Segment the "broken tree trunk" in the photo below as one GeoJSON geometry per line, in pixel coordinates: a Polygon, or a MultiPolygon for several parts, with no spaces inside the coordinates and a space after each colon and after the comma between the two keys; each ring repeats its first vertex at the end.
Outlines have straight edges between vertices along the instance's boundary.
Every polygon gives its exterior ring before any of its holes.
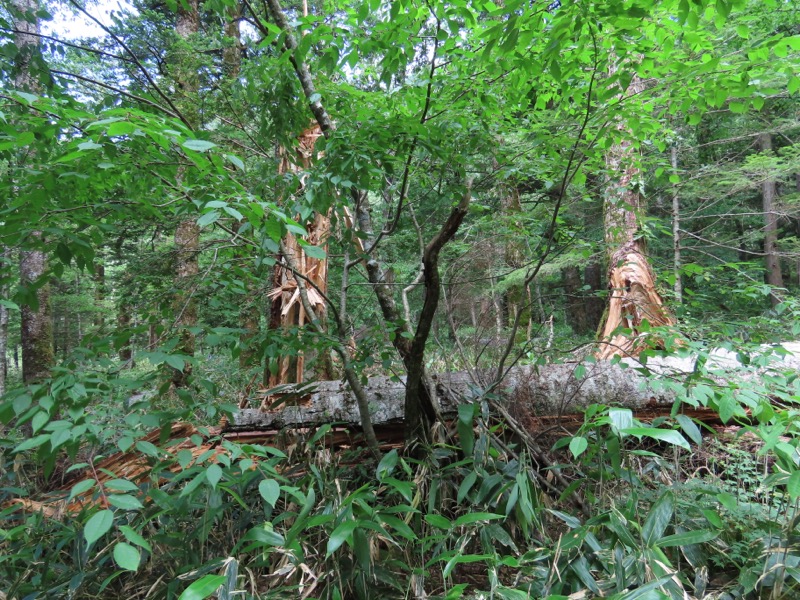
{"type": "MultiPolygon", "coordinates": [[[[268,296],[271,300],[269,328],[273,330],[304,326],[313,320],[303,309],[295,276],[283,263],[277,262],[273,272],[273,288],[268,296]]],[[[319,322],[324,324],[326,307],[323,295],[327,288],[327,258],[313,258],[306,253],[296,236],[290,233],[283,239],[283,245],[308,283],[308,295],[319,322]]],[[[279,169],[280,173],[294,172],[298,173],[312,165],[315,142],[323,133],[317,124],[300,134],[296,157],[290,158],[289,152],[283,151],[279,169]]],[[[269,388],[288,383],[299,383],[304,381],[305,359],[303,355],[283,356],[278,359],[274,369],[270,369],[265,382],[269,388]]],[[[317,213],[305,226],[307,231],[304,241],[313,246],[325,249],[330,228],[330,217],[317,213]]]]}
{"type": "MultiPolygon", "coordinates": [[[[637,356],[644,329],[642,323],[646,320],[650,328],[674,324],[674,320],[664,307],[663,302],[656,289],[654,274],[647,258],[645,238],[638,224],[646,209],[631,132],[621,123],[621,141],[610,149],[606,158],[609,177],[609,185],[604,206],[605,239],[608,255],[608,284],[610,292],[608,309],[601,337],[603,345],[598,353],[598,359],[608,359],[613,356],[637,356]]],[[[638,76],[634,76],[626,92],[628,99],[644,91],[644,84],[638,76]]]]}

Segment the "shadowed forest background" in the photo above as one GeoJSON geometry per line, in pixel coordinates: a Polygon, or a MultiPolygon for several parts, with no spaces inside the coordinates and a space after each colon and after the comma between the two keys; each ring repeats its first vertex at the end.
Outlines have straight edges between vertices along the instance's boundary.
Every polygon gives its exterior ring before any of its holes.
{"type": "Polygon", "coordinates": [[[136,0],[122,10],[76,0],[7,0],[0,13],[0,598],[313,598],[682,599],[795,598],[800,588],[797,340],[800,323],[800,6],[781,0],[423,1],[136,0]],[[78,40],[58,31],[65,14],[91,22],[102,35],[78,40]]]}

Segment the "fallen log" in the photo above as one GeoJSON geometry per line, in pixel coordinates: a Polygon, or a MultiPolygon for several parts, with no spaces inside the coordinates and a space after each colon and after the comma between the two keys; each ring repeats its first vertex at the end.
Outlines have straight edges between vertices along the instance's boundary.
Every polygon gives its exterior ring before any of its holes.
{"type": "MultiPolygon", "coordinates": [[[[678,396],[679,383],[698,368],[696,357],[666,357],[652,359],[644,365],[635,359],[623,359],[619,361],[575,362],[537,366],[520,366],[509,369],[503,382],[493,390],[517,413],[521,411],[532,417],[551,417],[579,413],[592,403],[630,408],[635,411],[673,404],[678,396]]],[[[328,423],[358,424],[359,416],[355,398],[341,381],[322,381],[293,388],[285,387],[281,391],[292,390],[283,400],[270,389],[251,401],[256,406],[264,406],[264,395],[274,397],[273,409],[242,408],[224,430],[251,429],[275,429],[316,426],[328,423]]],[[[457,414],[458,405],[476,399],[490,383],[487,373],[462,371],[434,375],[433,379],[443,416],[457,414]]],[[[366,384],[373,424],[402,423],[405,390],[403,378],[373,377],[366,384]]],[[[704,367],[719,384],[734,381],[744,383],[762,375],[766,368],[744,367],[735,351],[716,349],[706,358],[704,367]]],[[[800,370],[800,343],[793,342],[781,345],[789,352],[786,356],[774,352],[774,346],[761,349],[768,358],[760,361],[747,357],[752,365],[771,359],[769,368],[800,370]]]]}
{"type": "MultiPolygon", "coordinates": [[[[582,363],[577,362],[542,366],[523,366],[510,369],[501,385],[496,390],[509,414],[532,435],[548,429],[573,430],[581,426],[580,411],[593,403],[629,407],[640,420],[647,421],[667,414],[677,395],[674,387],[663,386],[664,381],[678,381],[694,371],[697,365],[694,359],[673,358],[651,360],[646,366],[655,376],[647,377],[637,361],[582,363]]],[[[257,409],[241,409],[232,422],[201,430],[185,423],[174,423],[165,442],[158,445],[171,454],[183,449],[191,450],[193,461],[204,455],[207,461],[226,451],[220,441],[281,446],[282,430],[293,430],[297,435],[325,424],[338,424],[328,432],[324,443],[332,449],[360,445],[359,415],[355,400],[343,383],[334,381],[281,387],[282,396],[276,398],[273,389],[268,394],[274,408],[267,412],[257,409]]],[[[114,479],[123,478],[142,486],[148,478],[152,458],[137,452],[119,452],[95,464],[92,469],[74,473],[45,499],[18,498],[12,501],[27,510],[40,511],[53,518],[76,513],[88,505],[105,504],[104,494],[88,493],[67,500],[71,486],[82,480],[95,478],[99,490],[114,479]]],[[[367,387],[374,424],[383,450],[402,447],[404,391],[402,378],[377,377],[369,380],[367,387]]],[[[433,379],[445,418],[455,419],[459,405],[481,397],[481,390],[489,384],[480,373],[455,372],[435,375],[433,379]]],[[[765,367],[744,370],[735,353],[726,351],[714,351],[705,366],[721,384],[736,378],[743,382],[764,374],[765,367]]],[[[800,342],[782,345],[790,353],[785,356],[776,355],[770,367],[781,370],[800,370],[800,342]]],[[[685,409],[688,416],[709,423],[719,419],[715,411],[708,409],[685,409]]],[[[162,431],[156,429],[142,440],[158,444],[162,431]]],[[[264,398],[253,398],[260,406],[264,398]]],[[[170,470],[176,471],[180,468],[175,464],[170,470]]]]}

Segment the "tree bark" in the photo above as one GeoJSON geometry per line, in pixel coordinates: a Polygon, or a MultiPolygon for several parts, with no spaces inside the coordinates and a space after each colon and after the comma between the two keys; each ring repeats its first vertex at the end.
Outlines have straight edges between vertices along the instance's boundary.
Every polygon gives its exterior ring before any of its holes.
{"type": "Polygon", "coordinates": [[[53,327],[50,308],[50,291],[48,283],[40,283],[47,267],[46,254],[41,250],[20,251],[20,277],[22,285],[29,288],[38,287],[35,292],[36,304],[23,304],[21,311],[22,328],[21,333],[22,359],[22,378],[24,383],[33,383],[41,381],[50,376],[50,370],[54,361],[53,340],[53,327]]]}
{"type": "MultiPolygon", "coordinates": [[[[8,372],[8,333],[9,315],[8,308],[5,304],[0,304],[0,396],[5,395],[8,372]]],[[[0,278],[4,279],[10,266],[10,249],[2,246],[2,253],[0,253],[0,278]]],[[[5,301],[9,296],[9,288],[8,284],[4,282],[0,287],[0,300],[5,301]]]]}
{"type": "MultiPolygon", "coordinates": [[[[35,302],[22,305],[21,314],[22,375],[24,383],[34,383],[49,377],[51,367],[54,361],[53,342],[53,327],[50,310],[50,296],[49,283],[41,281],[47,270],[47,260],[45,252],[39,249],[20,251],[20,278],[22,286],[35,289],[35,302]]],[[[17,48],[15,85],[18,90],[38,92],[39,85],[31,73],[31,62],[38,52],[39,35],[39,21],[35,16],[39,7],[38,0],[13,0],[13,8],[19,14],[14,16],[15,41],[17,48]],[[30,22],[25,16],[32,18],[30,22]]],[[[35,231],[30,234],[30,241],[36,246],[42,242],[42,232],[35,231]]]]}
{"type": "MultiPolygon", "coordinates": [[[[177,291],[175,297],[176,325],[179,330],[180,342],[176,350],[190,357],[195,354],[195,336],[189,329],[197,325],[197,309],[192,287],[197,286],[199,241],[200,230],[194,218],[182,220],[177,226],[174,237],[176,252],[176,281],[177,291]]],[[[196,126],[199,121],[197,94],[199,88],[198,73],[193,69],[186,45],[191,37],[199,32],[200,18],[198,0],[186,0],[179,3],[176,24],[176,32],[181,40],[180,51],[173,57],[178,101],[183,113],[192,127],[196,126]]],[[[176,388],[185,387],[192,372],[192,364],[187,361],[182,371],[172,369],[172,383],[176,388]]]]}
{"type": "MultiPolygon", "coordinates": [[[[764,215],[764,247],[766,274],[766,282],[774,288],[783,288],[783,283],[780,260],[777,249],[778,229],[778,217],[774,207],[776,196],[776,181],[772,176],[766,175],[762,183],[762,208],[764,215]]],[[[772,136],[769,132],[758,134],[757,143],[760,151],[765,154],[772,155],[772,136]]],[[[775,306],[781,302],[781,296],[780,291],[776,290],[770,294],[772,305],[775,306]]]]}
{"type": "MultiPolygon", "coordinates": [[[[292,254],[292,262],[308,280],[315,284],[307,291],[316,315],[307,315],[303,309],[295,276],[278,261],[273,269],[273,288],[269,295],[271,300],[269,328],[274,331],[304,326],[316,318],[324,329],[326,317],[326,306],[323,296],[327,290],[327,258],[314,258],[306,254],[295,235],[286,234],[283,246],[292,254]]],[[[290,156],[289,151],[283,150],[279,169],[280,173],[299,172],[310,167],[314,158],[314,148],[316,141],[323,133],[318,125],[314,125],[300,134],[296,156],[290,156]]],[[[299,354],[295,356],[282,356],[278,358],[277,372],[266,375],[267,385],[273,387],[287,383],[298,383],[304,381],[305,367],[305,355],[299,354]]],[[[330,226],[329,216],[317,213],[305,225],[308,234],[303,239],[310,244],[326,250],[330,226]]],[[[327,371],[327,363],[322,359],[323,371],[327,371]]]]}
{"type": "MultiPolygon", "coordinates": [[[[649,359],[647,366],[654,375],[656,383],[631,367],[639,366],[633,359],[623,358],[618,365],[605,361],[512,367],[498,389],[503,390],[504,403],[512,413],[534,417],[574,415],[592,404],[611,405],[639,410],[660,407],[667,415],[677,398],[674,388],[656,382],[661,376],[670,382],[691,375],[697,369],[695,358],[667,358],[649,359]]],[[[326,423],[359,423],[360,415],[356,409],[352,393],[340,381],[322,381],[302,386],[302,392],[309,400],[301,406],[288,406],[269,412],[247,408],[236,414],[230,428],[271,428],[316,426],[326,423]]],[[[401,423],[407,418],[404,412],[405,380],[395,381],[388,377],[369,378],[364,390],[371,410],[371,420],[374,424],[401,423]]],[[[440,403],[442,416],[456,416],[459,405],[474,397],[474,372],[456,372],[431,375],[440,403]]],[[[704,364],[724,386],[734,380],[742,383],[763,377],[765,368],[754,371],[743,370],[735,352],[714,349],[704,364]]],[[[783,371],[800,369],[800,342],[782,344],[791,353],[783,357],[776,356],[770,367],[783,371]]],[[[489,383],[494,375],[493,371],[476,374],[489,383]]]]}
{"type": "Polygon", "coordinates": [[[579,335],[586,334],[590,329],[586,310],[587,306],[582,293],[582,284],[580,271],[577,265],[571,265],[561,269],[562,286],[566,295],[566,301],[565,314],[567,322],[575,333],[579,335]]]}
{"type": "MultiPolygon", "coordinates": [[[[635,148],[625,125],[620,125],[621,141],[610,149],[606,157],[609,180],[604,209],[604,223],[609,269],[609,283],[610,295],[607,315],[601,338],[603,344],[598,353],[598,358],[607,359],[615,355],[637,355],[642,337],[642,323],[646,320],[652,328],[675,323],[664,307],[662,299],[656,290],[654,275],[647,258],[645,240],[639,227],[639,217],[645,213],[646,207],[644,197],[641,191],[640,171],[636,164],[635,148]],[[631,333],[619,332],[622,328],[628,329],[631,333]]],[[[629,97],[641,93],[645,84],[635,75],[626,93],[629,97]]]]}
{"type": "MultiPolygon", "coordinates": [[[[678,192],[677,184],[674,184],[672,202],[673,263],[674,283],[673,287],[676,305],[682,304],[683,294],[681,247],[680,220],[680,198],[678,192]]],[[[673,145],[671,148],[671,164],[673,175],[678,175],[678,155],[677,146],[673,145]]]]}

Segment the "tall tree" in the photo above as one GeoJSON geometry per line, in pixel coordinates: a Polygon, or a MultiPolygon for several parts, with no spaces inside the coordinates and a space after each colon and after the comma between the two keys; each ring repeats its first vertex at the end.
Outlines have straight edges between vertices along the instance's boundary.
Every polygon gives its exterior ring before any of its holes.
{"type": "MultiPolygon", "coordinates": [[[[53,326],[50,313],[50,290],[48,282],[44,280],[47,272],[47,254],[39,246],[43,246],[43,233],[35,230],[30,233],[30,248],[20,252],[20,284],[28,293],[28,301],[23,304],[21,314],[22,375],[25,383],[37,382],[49,376],[54,359],[53,342],[53,326]]],[[[15,40],[17,51],[15,85],[19,91],[36,92],[40,88],[38,80],[32,72],[32,64],[39,51],[39,23],[37,14],[39,7],[38,0],[13,0],[15,40]]]]}
{"type": "MultiPolygon", "coordinates": [[[[775,211],[776,191],[777,186],[774,177],[768,172],[761,183],[762,207],[764,215],[764,250],[766,273],[766,282],[775,288],[783,288],[783,282],[780,259],[777,248],[778,230],[778,216],[775,211]]],[[[772,135],[768,132],[762,132],[757,137],[757,144],[760,151],[766,155],[772,155],[772,135]]],[[[781,302],[780,292],[774,291],[769,296],[774,307],[781,302]]]]}
{"type": "MultiPolygon", "coordinates": [[[[184,218],[177,225],[174,236],[175,247],[176,275],[178,291],[175,298],[176,324],[180,331],[181,341],[178,349],[187,356],[195,356],[195,337],[190,328],[197,325],[197,306],[194,294],[199,268],[198,260],[200,229],[194,218],[184,218]]],[[[173,55],[173,71],[175,75],[177,102],[190,125],[196,127],[200,116],[197,107],[197,94],[199,90],[199,75],[193,65],[190,43],[192,37],[198,33],[200,28],[200,18],[198,0],[188,0],[179,3],[175,30],[178,37],[177,50],[173,55]]],[[[183,369],[173,369],[173,384],[177,387],[184,387],[192,371],[191,362],[186,362],[183,369]]]]}
{"type": "MultiPolygon", "coordinates": [[[[619,124],[618,129],[620,140],[607,152],[608,187],[604,204],[604,224],[608,263],[608,275],[610,294],[608,309],[601,337],[603,344],[599,352],[599,358],[609,358],[615,355],[635,354],[642,323],[646,320],[651,327],[673,324],[673,319],[665,309],[661,298],[656,289],[654,274],[647,258],[646,242],[639,223],[647,208],[642,188],[641,176],[632,135],[624,124],[619,124]]],[[[635,74],[626,91],[626,102],[644,92],[644,82],[635,74]]]]}

